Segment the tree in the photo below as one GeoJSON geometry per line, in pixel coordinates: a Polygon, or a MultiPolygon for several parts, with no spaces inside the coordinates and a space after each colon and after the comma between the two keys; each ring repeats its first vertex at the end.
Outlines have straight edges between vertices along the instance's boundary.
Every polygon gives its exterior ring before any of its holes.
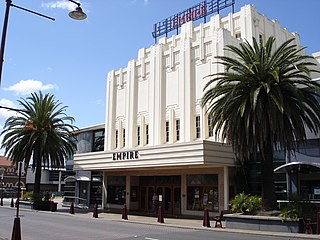
{"type": "Polygon", "coordinates": [[[275,37],[270,37],[265,44],[259,43],[254,38],[252,46],[249,42],[240,43],[239,47],[229,45],[225,49],[233,56],[218,56],[219,63],[225,67],[225,71],[211,75],[209,80],[204,88],[205,92],[202,101],[202,106],[208,106],[208,114],[212,116],[216,136],[220,136],[232,145],[236,157],[242,161],[261,154],[262,203],[265,210],[276,209],[276,197],[274,189],[273,166],[273,150],[296,151],[306,138],[306,127],[316,134],[320,127],[320,108],[316,98],[320,96],[315,92],[320,89],[320,85],[311,79],[310,72],[320,72],[314,69],[315,64],[310,56],[306,56],[301,53],[303,48],[299,49],[292,43],[293,39],[286,41],[275,50],[275,37]]]}
{"type": "Polygon", "coordinates": [[[76,139],[72,132],[77,128],[73,125],[74,119],[65,114],[66,106],[62,107],[60,102],[55,100],[54,96],[50,94],[46,94],[40,93],[32,93],[30,97],[18,101],[22,107],[19,115],[13,116],[8,118],[5,123],[4,129],[0,135],[3,135],[2,146],[4,148],[5,154],[10,159],[16,164],[20,161],[24,161],[27,166],[31,164],[32,168],[35,172],[34,193],[40,194],[41,172],[42,167],[48,167],[57,168],[64,167],[64,161],[74,153],[76,148],[76,139]]]}

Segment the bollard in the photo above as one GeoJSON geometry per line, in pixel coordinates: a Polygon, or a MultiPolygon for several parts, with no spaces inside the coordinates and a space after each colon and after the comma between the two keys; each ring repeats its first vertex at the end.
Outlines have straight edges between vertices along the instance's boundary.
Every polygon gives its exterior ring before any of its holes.
{"type": "Polygon", "coordinates": [[[209,214],[209,210],[207,209],[204,210],[203,223],[203,227],[211,227],[210,224],[209,214]]]}
{"type": "Polygon", "coordinates": [[[55,201],[51,201],[50,206],[50,210],[51,212],[55,212],[57,209],[56,210],[56,206],[54,202],[55,201]]]}
{"type": "Polygon", "coordinates": [[[127,208],[125,203],[124,206],[122,210],[122,219],[124,220],[128,220],[127,212],[127,208]]]}
{"type": "Polygon", "coordinates": [[[94,204],[93,212],[93,216],[94,218],[98,218],[98,205],[96,204],[94,204]]]}
{"type": "Polygon", "coordinates": [[[158,220],[156,220],[160,223],[164,223],[163,213],[162,206],[159,206],[158,211],[158,220]]]}
{"type": "Polygon", "coordinates": [[[70,208],[69,212],[70,214],[74,214],[75,213],[74,210],[74,202],[72,202],[70,208]]]}
{"type": "Polygon", "coordinates": [[[11,205],[10,205],[13,209],[14,205],[14,199],[12,197],[11,201],[11,205]]]}

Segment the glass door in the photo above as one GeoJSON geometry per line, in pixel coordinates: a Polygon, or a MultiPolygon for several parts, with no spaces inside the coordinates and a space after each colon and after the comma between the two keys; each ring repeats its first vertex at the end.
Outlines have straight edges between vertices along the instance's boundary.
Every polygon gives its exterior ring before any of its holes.
{"type": "Polygon", "coordinates": [[[157,187],[157,193],[159,200],[159,204],[162,206],[164,213],[173,214],[174,202],[174,198],[172,192],[172,186],[164,186],[160,187],[157,187]]]}
{"type": "Polygon", "coordinates": [[[154,191],[155,193],[154,187],[147,187],[148,191],[147,192],[147,197],[148,207],[148,211],[150,212],[154,211],[153,203],[153,199],[154,191]]]}
{"type": "Polygon", "coordinates": [[[173,214],[177,214],[180,215],[181,211],[181,188],[179,187],[174,187],[173,190],[173,214]]]}

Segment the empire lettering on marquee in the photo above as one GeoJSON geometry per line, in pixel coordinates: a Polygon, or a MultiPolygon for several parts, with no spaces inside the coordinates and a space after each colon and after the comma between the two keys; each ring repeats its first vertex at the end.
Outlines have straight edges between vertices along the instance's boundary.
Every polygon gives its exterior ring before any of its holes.
{"type": "Polygon", "coordinates": [[[128,160],[139,159],[139,152],[137,151],[126,151],[128,152],[123,152],[113,153],[112,158],[112,160],[116,161],[117,160],[128,160]]]}

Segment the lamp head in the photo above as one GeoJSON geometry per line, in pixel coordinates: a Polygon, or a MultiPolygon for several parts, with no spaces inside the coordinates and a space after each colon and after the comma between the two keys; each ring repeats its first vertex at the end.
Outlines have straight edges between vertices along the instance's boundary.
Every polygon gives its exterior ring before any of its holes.
{"type": "Polygon", "coordinates": [[[80,6],[78,6],[75,10],[70,12],[69,15],[72,19],[78,20],[82,20],[86,19],[87,15],[85,14],[80,6]]]}

